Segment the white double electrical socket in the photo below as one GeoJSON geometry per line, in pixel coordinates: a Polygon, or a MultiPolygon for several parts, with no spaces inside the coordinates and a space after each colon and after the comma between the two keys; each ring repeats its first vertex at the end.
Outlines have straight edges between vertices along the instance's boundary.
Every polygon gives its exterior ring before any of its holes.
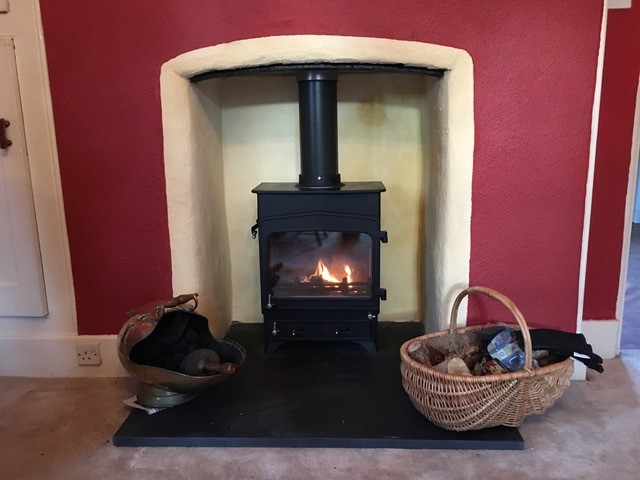
{"type": "Polygon", "coordinates": [[[93,343],[76,343],[76,356],[78,365],[100,365],[101,361],[100,344],[97,342],[93,343]]]}

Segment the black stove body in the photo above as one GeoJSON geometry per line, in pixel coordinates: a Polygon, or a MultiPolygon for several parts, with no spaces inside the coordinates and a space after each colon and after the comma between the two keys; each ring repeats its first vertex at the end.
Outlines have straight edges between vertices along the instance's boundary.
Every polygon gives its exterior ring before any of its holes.
{"type": "Polygon", "coordinates": [[[260,260],[261,300],[267,351],[272,351],[284,342],[300,339],[313,340],[350,340],[359,342],[370,352],[376,352],[375,342],[380,299],[385,299],[386,293],[380,286],[380,242],[387,242],[386,232],[380,230],[380,194],[385,188],[380,182],[365,183],[348,183],[334,191],[318,191],[300,190],[295,184],[262,184],[253,190],[258,196],[258,217],[260,260]]]}
{"type": "Polygon", "coordinates": [[[258,196],[258,221],[252,229],[254,236],[259,232],[261,301],[267,352],[274,350],[283,343],[298,340],[346,340],[358,342],[372,353],[376,352],[377,321],[380,301],[386,299],[386,291],[380,287],[380,242],[387,242],[387,235],[380,227],[380,194],[386,189],[381,182],[358,182],[342,183],[338,172],[337,123],[337,76],[331,71],[308,70],[298,76],[301,158],[301,172],[298,183],[263,183],[252,190],[258,196]]]}

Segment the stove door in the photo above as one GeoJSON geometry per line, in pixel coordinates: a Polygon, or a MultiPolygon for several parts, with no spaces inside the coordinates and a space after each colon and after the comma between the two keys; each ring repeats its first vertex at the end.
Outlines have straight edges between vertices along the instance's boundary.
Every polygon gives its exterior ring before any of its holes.
{"type": "Polygon", "coordinates": [[[311,299],[370,298],[372,294],[372,264],[373,252],[371,235],[362,232],[315,230],[294,232],[272,232],[268,238],[268,269],[270,290],[274,299],[311,299]]]}

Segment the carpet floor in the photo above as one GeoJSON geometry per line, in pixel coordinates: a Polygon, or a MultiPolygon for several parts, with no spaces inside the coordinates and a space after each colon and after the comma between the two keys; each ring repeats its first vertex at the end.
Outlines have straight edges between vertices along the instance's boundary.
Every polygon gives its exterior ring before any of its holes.
{"type": "Polygon", "coordinates": [[[574,381],[561,399],[543,416],[529,417],[519,429],[525,440],[525,451],[404,450],[400,449],[273,448],[177,448],[113,447],[111,438],[130,411],[121,402],[135,391],[135,382],[129,378],[34,378],[0,377],[0,477],[4,479],[149,479],[324,479],[339,478],[362,479],[544,479],[637,479],[640,468],[640,351],[624,350],[619,358],[605,361],[605,374],[589,372],[587,381],[574,381]]]}

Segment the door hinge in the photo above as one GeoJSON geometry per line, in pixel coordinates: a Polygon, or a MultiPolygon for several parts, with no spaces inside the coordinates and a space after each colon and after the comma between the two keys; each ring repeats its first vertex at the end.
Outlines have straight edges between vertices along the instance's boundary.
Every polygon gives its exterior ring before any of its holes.
{"type": "Polygon", "coordinates": [[[7,149],[12,145],[12,141],[7,138],[6,130],[11,124],[9,121],[3,118],[0,118],[0,149],[7,149]]]}

